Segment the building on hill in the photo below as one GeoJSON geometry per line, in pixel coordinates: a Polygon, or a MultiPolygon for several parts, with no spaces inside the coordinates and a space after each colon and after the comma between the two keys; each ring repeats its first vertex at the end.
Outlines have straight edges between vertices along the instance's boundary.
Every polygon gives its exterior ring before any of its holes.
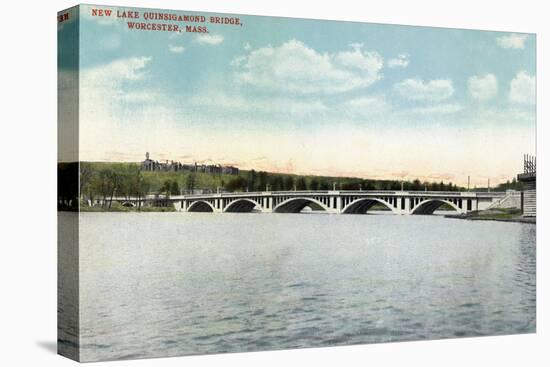
{"type": "Polygon", "coordinates": [[[146,152],[146,158],[141,164],[141,169],[147,171],[155,171],[157,166],[158,162],[151,160],[150,157],[149,152],[146,152]]]}
{"type": "Polygon", "coordinates": [[[221,166],[222,172],[222,174],[234,175],[238,175],[239,174],[239,170],[237,167],[229,166],[223,166],[222,168],[221,166]]]}
{"type": "Polygon", "coordinates": [[[193,172],[217,174],[239,175],[239,168],[232,166],[224,166],[217,164],[208,165],[195,163],[193,164],[184,164],[172,160],[170,161],[161,162],[151,159],[148,151],[145,156],[145,160],[140,163],[141,170],[146,171],[183,172],[193,172]]]}

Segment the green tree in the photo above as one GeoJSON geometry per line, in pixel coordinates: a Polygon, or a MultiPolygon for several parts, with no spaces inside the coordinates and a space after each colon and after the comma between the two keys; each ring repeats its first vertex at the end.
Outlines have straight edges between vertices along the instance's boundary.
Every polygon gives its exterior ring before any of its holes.
{"type": "Polygon", "coordinates": [[[247,184],[246,180],[241,176],[237,176],[233,178],[226,184],[226,189],[231,192],[240,191],[242,191],[241,192],[246,190],[247,184]]]}
{"type": "Polygon", "coordinates": [[[321,191],[322,190],[326,191],[328,190],[332,190],[332,186],[330,182],[325,178],[321,179],[319,186],[321,191]]]}
{"type": "Polygon", "coordinates": [[[310,190],[315,191],[319,190],[320,184],[318,179],[314,177],[314,178],[311,179],[310,184],[310,190]]]}
{"type": "Polygon", "coordinates": [[[171,195],[178,195],[180,194],[180,190],[178,182],[175,180],[173,181],[172,181],[170,186],[170,190],[169,190],[171,195]]]}
{"type": "Polygon", "coordinates": [[[247,179],[248,187],[248,191],[256,191],[257,187],[257,175],[256,171],[252,169],[248,172],[247,179]]]}
{"type": "Polygon", "coordinates": [[[289,175],[284,178],[284,187],[283,189],[287,191],[294,190],[294,179],[293,177],[289,175]]]}
{"type": "Polygon", "coordinates": [[[109,204],[109,209],[110,209],[112,205],[113,199],[115,195],[122,185],[123,179],[124,176],[119,172],[116,170],[111,170],[110,172],[111,188],[109,204]]]}
{"type": "Polygon", "coordinates": [[[100,194],[102,198],[102,206],[105,207],[111,208],[112,203],[115,193],[120,187],[122,180],[122,175],[111,168],[106,168],[100,170],[98,174],[95,178],[93,183],[91,183],[93,190],[100,194]]]}
{"type": "Polygon", "coordinates": [[[141,210],[142,203],[142,199],[146,198],[147,194],[150,190],[151,184],[149,180],[141,175],[141,173],[138,173],[138,174],[135,178],[134,184],[135,183],[134,189],[135,187],[135,194],[138,199],[138,210],[141,210]]]}
{"type": "Polygon", "coordinates": [[[192,194],[196,187],[196,174],[193,172],[187,176],[186,183],[186,189],[192,194]]]}
{"type": "Polygon", "coordinates": [[[98,172],[96,183],[94,183],[95,188],[98,193],[102,198],[102,207],[105,207],[107,204],[107,199],[112,189],[112,182],[110,178],[111,176],[111,170],[107,169],[103,169],[98,172]]]}
{"type": "Polygon", "coordinates": [[[268,176],[267,172],[263,171],[260,171],[258,174],[258,184],[257,191],[261,191],[266,190],[266,189],[268,182],[268,176]]]}
{"type": "Polygon", "coordinates": [[[170,194],[171,182],[170,180],[165,180],[163,184],[159,189],[159,192],[168,195],[170,194]]]}
{"type": "Polygon", "coordinates": [[[276,175],[272,177],[270,181],[270,189],[273,191],[279,191],[284,190],[284,181],[282,176],[280,175],[276,175]]]}
{"type": "Polygon", "coordinates": [[[400,182],[393,180],[392,180],[388,182],[389,191],[390,190],[395,191],[400,190],[401,186],[400,182]]]}
{"type": "Polygon", "coordinates": [[[300,191],[304,191],[307,190],[307,183],[304,177],[302,176],[300,176],[296,181],[296,189],[300,191]]]}
{"type": "Polygon", "coordinates": [[[93,175],[93,170],[90,165],[84,162],[80,164],[79,187],[79,192],[82,199],[83,194],[88,188],[89,184],[92,179],[93,175]]]}
{"type": "Polygon", "coordinates": [[[362,183],[362,189],[365,190],[374,190],[375,188],[375,187],[372,180],[363,180],[362,183]]]}
{"type": "Polygon", "coordinates": [[[418,179],[417,179],[413,180],[413,181],[410,189],[414,191],[418,191],[422,189],[422,185],[420,180],[418,179]]]}

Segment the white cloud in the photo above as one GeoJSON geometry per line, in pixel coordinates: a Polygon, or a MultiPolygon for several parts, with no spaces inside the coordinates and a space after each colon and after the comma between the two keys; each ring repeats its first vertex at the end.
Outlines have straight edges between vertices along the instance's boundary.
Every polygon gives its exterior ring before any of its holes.
{"type": "MultiPolygon", "coordinates": [[[[116,60],[102,65],[81,69],[80,76],[79,106],[80,120],[79,126],[81,139],[79,148],[82,156],[90,160],[121,160],[114,152],[133,155],[138,158],[137,152],[147,150],[157,142],[161,142],[158,151],[171,152],[161,147],[176,146],[176,140],[171,134],[178,135],[175,123],[177,111],[170,96],[155,86],[157,80],[150,75],[151,57],[131,57],[116,60]],[[173,131],[166,135],[165,131],[173,131]]],[[[181,135],[178,136],[179,143],[181,146],[181,135]]]]}
{"type": "Polygon", "coordinates": [[[185,50],[186,49],[182,46],[170,45],[168,45],[169,50],[171,53],[175,53],[180,54],[184,52],[185,50]]]}
{"type": "Polygon", "coordinates": [[[151,88],[146,91],[139,89],[128,88],[131,84],[145,81],[148,76],[147,67],[152,59],[151,57],[132,57],[130,58],[116,60],[110,63],[82,70],[80,79],[81,97],[81,108],[96,110],[100,105],[112,104],[115,109],[117,102],[123,109],[125,104],[132,103],[139,103],[152,102],[158,99],[159,92],[151,88]]]}
{"type": "Polygon", "coordinates": [[[203,34],[195,37],[194,42],[200,44],[214,45],[218,45],[222,43],[224,39],[225,38],[221,35],[213,34],[203,34]]]}
{"type": "Polygon", "coordinates": [[[360,47],[354,47],[352,51],[344,51],[333,54],[332,57],[334,60],[337,67],[342,67],[353,69],[357,69],[370,75],[373,82],[379,79],[379,72],[383,65],[383,59],[377,52],[362,52],[360,47]]]}
{"type": "Polygon", "coordinates": [[[510,35],[498,37],[496,40],[498,45],[503,48],[508,49],[523,49],[524,47],[525,42],[528,36],[525,34],[510,34],[510,35]]]}
{"type": "Polygon", "coordinates": [[[381,78],[380,70],[383,66],[383,58],[376,52],[364,52],[356,44],[352,50],[333,53],[321,53],[296,40],[290,40],[277,47],[268,46],[250,51],[240,65],[235,75],[238,81],[263,89],[303,94],[326,93],[339,93],[369,86],[381,78]]]}
{"type": "Polygon", "coordinates": [[[186,34],[183,32],[171,32],[169,36],[167,37],[170,39],[178,39],[184,36],[186,34]]]}
{"type": "Polygon", "coordinates": [[[243,64],[246,60],[246,56],[242,55],[235,57],[231,62],[230,64],[233,66],[239,66],[243,64]]]}
{"type": "Polygon", "coordinates": [[[419,79],[407,79],[394,85],[395,90],[402,96],[410,100],[423,101],[438,101],[447,99],[453,95],[454,89],[452,81],[448,79],[441,79],[426,81],[419,79]]]}
{"type": "Polygon", "coordinates": [[[395,58],[391,58],[393,59],[388,60],[387,65],[389,68],[406,67],[409,65],[410,59],[409,61],[409,56],[406,54],[400,54],[395,58]]]}
{"type": "Polygon", "coordinates": [[[498,89],[498,82],[496,78],[493,74],[487,74],[480,76],[471,76],[468,80],[468,89],[471,97],[478,100],[485,101],[491,99],[496,96],[498,89]]]}
{"type": "Polygon", "coordinates": [[[516,103],[533,105],[536,101],[536,81],[535,76],[531,76],[525,71],[521,71],[516,74],[514,79],[510,83],[510,90],[509,97],[510,101],[516,103]]]}
{"type": "Polygon", "coordinates": [[[83,70],[81,76],[81,86],[84,88],[111,87],[119,86],[117,85],[123,81],[134,81],[143,79],[146,75],[146,66],[151,61],[152,57],[133,57],[129,58],[116,60],[108,64],[95,67],[83,70]]]}

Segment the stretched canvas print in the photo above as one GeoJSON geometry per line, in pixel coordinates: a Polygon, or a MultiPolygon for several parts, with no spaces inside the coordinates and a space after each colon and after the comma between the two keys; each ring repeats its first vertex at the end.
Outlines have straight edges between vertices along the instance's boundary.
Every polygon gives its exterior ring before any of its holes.
{"type": "Polygon", "coordinates": [[[61,355],[80,361],[110,360],[526,333],[536,332],[536,146],[536,40],[533,34],[104,6],[80,5],[58,13],[58,180],[58,350],[61,355]]]}

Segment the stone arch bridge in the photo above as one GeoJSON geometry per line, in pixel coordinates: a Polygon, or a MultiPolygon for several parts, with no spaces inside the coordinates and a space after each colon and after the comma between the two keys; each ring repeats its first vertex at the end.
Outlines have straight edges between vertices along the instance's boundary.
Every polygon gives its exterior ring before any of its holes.
{"type": "Polygon", "coordinates": [[[377,204],[394,214],[402,215],[421,214],[432,214],[445,203],[457,213],[466,213],[471,211],[487,209],[498,201],[503,199],[506,193],[500,192],[457,192],[413,191],[267,191],[265,192],[249,192],[172,196],[163,200],[168,205],[174,205],[177,211],[192,212],[213,212],[217,213],[234,212],[298,213],[308,206],[311,210],[339,214],[365,214],[377,204]]]}

